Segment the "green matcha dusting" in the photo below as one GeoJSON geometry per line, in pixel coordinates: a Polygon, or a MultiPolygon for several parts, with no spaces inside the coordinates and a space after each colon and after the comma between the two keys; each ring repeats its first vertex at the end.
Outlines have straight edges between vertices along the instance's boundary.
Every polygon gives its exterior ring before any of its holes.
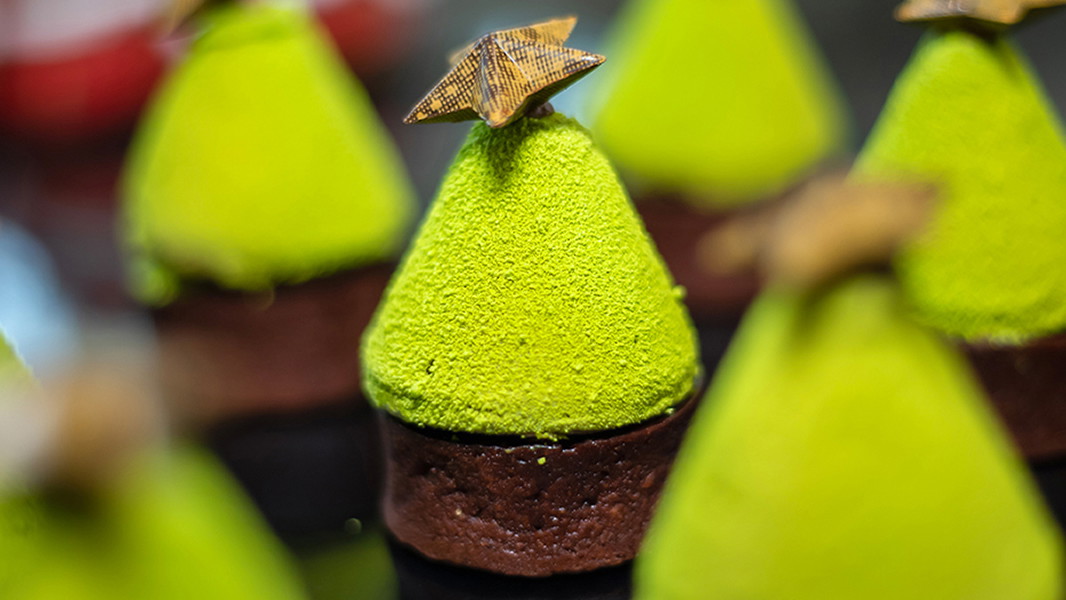
{"type": "Polygon", "coordinates": [[[659,415],[688,396],[699,370],[695,335],[676,289],[611,167],[577,122],[557,114],[541,119],[527,118],[498,131],[477,123],[460,152],[367,333],[364,343],[366,386],[374,403],[407,422],[451,431],[555,437],[577,432],[600,431],[637,423],[659,415]]]}
{"type": "Polygon", "coordinates": [[[387,258],[398,251],[412,212],[412,196],[396,155],[364,91],[352,79],[305,13],[296,9],[234,3],[209,14],[206,32],[194,43],[186,59],[166,83],[147,116],[131,156],[127,177],[126,236],[132,255],[132,285],[142,301],[160,305],[175,298],[183,280],[207,280],[226,288],[255,291],[302,281],[387,258]]]}
{"type": "Polygon", "coordinates": [[[1056,600],[1062,597],[1063,553],[1057,531],[962,361],[938,337],[909,321],[894,284],[875,275],[850,279],[814,298],[772,291],[756,300],[687,436],[636,565],[636,598],[662,600],[708,598],[855,600],[935,599],[940,600],[1056,600]]]}
{"type": "Polygon", "coordinates": [[[911,178],[931,180],[942,186],[941,208],[928,235],[905,253],[897,263],[905,291],[923,321],[946,333],[967,338],[1017,342],[1066,328],[1066,244],[1061,243],[1066,226],[1066,147],[1058,121],[1028,67],[1008,40],[1000,38],[991,41],[963,31],[928,34],[900,79],[858,163],[856,173],[865,178],[911,178]]]}
{"type": "Polygon", "coordinates": [[[606,76],[596,102],[601,105],[592,129],[619,168],[643,180],[649,188],[680,194],[710,209],[759,200],[786,190],[825,159],[843,149],[846,125],[841,100],[796,11],[787,0],[635,0],[615,33],[609,60],[601,69],[606,76]]]}

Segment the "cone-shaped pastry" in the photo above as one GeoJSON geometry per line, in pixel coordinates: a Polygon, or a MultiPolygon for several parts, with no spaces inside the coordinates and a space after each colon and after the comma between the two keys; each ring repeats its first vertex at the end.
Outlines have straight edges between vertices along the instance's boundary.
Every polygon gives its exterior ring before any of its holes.
{"type": "Polygon", "coordinates": [[[388,460],[385,509],[387,524],[397,538],[433,558],[510,574],[535,575],[586,570],[627,561],[636,549],[686,419],[699,367],[694,334],[676,289],[611,168],[582,126],[558,113],[541,118],[526,117],[498,130],[477,123],[456,159],[364,338],[365,384],[374,403],[388,413],[385,432],[388,460]]]}
{"type": "Polygon", "coordinates": [[[936,336],[909,321],[894,283],[882,276],[859,275],[814,292],[772,290],[759,299],[749,312],[685,441],[636,566],[636,598],[662,600],[709,598],[855,600],[896,600],[900,598],[1054,600],[1062,596],[1062,544],[1023,469],[996,424],[961,359],[936,336]]]}
{"type": "Polygon", "coordinates": [[[185,281],[205,281],[225,289],[263,291],[383,260],[398,250],[412,210],[411,195],[395,153],[366,97],[303,10],[263,4],[222,6],[204,16],[208,26],[159,94],[144,122],[130,160],[127,185],[126,234],[133,261],[133,286],[139,298],[150,304],[164,304],[176,297],[185,281]]]}
{"type": "Polygon", "coordinates": [[[930,233],[907,250],[896,263],[905,294],[920,320],[951,336],[964,338],[977,372],[1026,455],[1048,457],[1066,452],[1066,402],[1062,365],[1066,355],[1066,340],[1059,334],[1066,329],[1066,249],[1060,235],[1066,228],[1066,204],[1058,200],[1066,194],[1066,142],[1059,122],[1024,59],[1006,36],[987,36],[961,31],[930,31],[894,89],[881,118],[858,161],[857,170],[864,179],[923,178],[941,183],[944,198],[930,233]]]}
{"type": "Polygon", "coordinates": [[[606,159],[593,146],[586,131],[574,121],[558,114],[541,119],[526,119],[495,133],[477,124],[451,168],[439,194],[370,326],[365,343],[366,382],[374,403],[408,423],[451,431],[550,438],[629,426],[662,414],[689,396],[698,370],[693,333],[678,294],[606,159]]]}
{"type": "Polygon", "coordinates": [[[799,17],[789,0],[733,0],[726,3],[702,0],[633,0],[613,36],[611,58],[602,69],[607,76],[597,98],[600,104],[592,129],[623,173],[630,173],[657,191],[677,193],[708,208],[719,208],[772,196],[790,187],[843,146],[845,126],[841,103],[799,17]]]}
{"type": "Polygon", "coordinates": [[[155,313],[163,342],[165,382],[192,418],[205,423],[248,413],[278,412],[355,398],[359,389],[357,340],[377,303],[390,270],[378,264],[398,253],[412,214],[412,198],[396,154],[369,101],[305,11],[275,3],[226,3],[203,14],[204,30],[162,90],[146,118],[129,161],[125,223],[132,265],[132,287],[143,302],[163,308],[155,313]]]}
{"type": "Polygon", "coordinates": [[[901,257],[898,265],[905,292],[923,320],[943,332],[973,340],[1023,341],[1066,328],[1066,256],[1066,246],[1060,242],[1066,226],[1066,204],[1058,200],[1066,194],[1066,146],[1060,124],[1024,60],[1007,37],[986,38],[964,31],[933,31],[927,35],[897,84],[858,162],[858,173],[867,178],[923,178],[937,181],[943,186],[944,201],[930,234],[901,257]]]}

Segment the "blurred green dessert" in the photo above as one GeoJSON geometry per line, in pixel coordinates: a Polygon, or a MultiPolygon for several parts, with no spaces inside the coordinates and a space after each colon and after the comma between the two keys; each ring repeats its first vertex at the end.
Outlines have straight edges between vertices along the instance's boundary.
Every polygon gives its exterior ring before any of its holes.
{"type": "Polygon", "coordinates": [[[1066,193],[1066,143],[1059,120],[1022,55],[1006,35],[960,29],[930,30],[900,77],[857,164],[858,177],[865,179],[905,179],[919,177],[940,182],[945,198],[929,233],[906,249],[897,262],[903,291],[917,318],[934,329],[965,342],[984,383],[1027,454],[1047,456],[1066,452],[1066,417],[1061,364],[1066,355],[1066,340],[1050,336],[1066,331],[1066,272],[1059,266],[1066,262],[1066,248],[1059,238],[1066,225],[1066,205],[1057,199],[1066,193]]]}
{"type": "Polygon", "coordinates": [[[480,118],[461,148],[363,339],[365,385],[372,402],[382,410],[386,459],[385,522],[395,538],[432,559],[509,575],[536,576],[585,571],[626,562],[634,555],[689,416],[700,370],[695,334],[677,289],[648,237],[612,167],[580,124],[543,104],[549,95],[600,64],[604,58],[562,46],[575,21],[571,18],[487,34],[465,50],[451,72],[412,110],[408,123],[480,118]],[[484,98],[478,95],[485,89],[499,91],[484,98]]]}
{"type": "Polygon", "coordinates": [[[687,303],[702,330],[721,338],[714,346],[723,345],[739,315],[758,289],[758,282],[748,273],[726,277],[705,271],[696,260],[702,236],[746,206],[780,197],[846,150],[847,124],[843,102],[806,26],[790,0],[734,0],[728,3],[700,0],[630,0],[608,38],[611,57],[594,98],[592,131],[633,189],[636,205],[678,282],[688,290],[687,303]]]}
{"type": "MultiPolygon", "coordinates": [[[[749,311],[687,435],[635,567],[635,598],[662,600],[706,598],[868,600],[909,598],[1054,600],[1063,594],[1063,543],[1025,471],[992,415],[961,357],[937,335],[912,321],[896,284],[888,275],[868,273],[849,262],[848,267],[793,286],[777,273],[749,311]]],[[[882,219],[867,219],[858,224],[868,232],[878,232],[882,219]]],[[[784,235],[803,238],[806,231],[786,226],[784,235]]],[[[899,195],[884,196],[883,207],[897,206],[899,195]]],[[[845,221],[836,233],[857,227],[845,221]]],[[[826,218],[843,219],[835,207],[826,218]]],[[[848,256],[837,243],[829,250],[848,256]]]]}
{"type": "Polygon", "coordinates": [[[351,77],[305,11],[270,2],[258,4],[229,4],[213,9],[203,17],[202,32],[158,94],[142,124],[129,160],[126,187],[126,236],[131,255],[131,281],[136,297],[151,305],[164,305],[177,298],[187,284],[206,281],[222,289],[258,292],[385,260],[399,250],[413,210],[412,195],[396,154],[365,93],[351,77]]]}
{"type": "Polygon", "coordinates": [[[658,192],[674,193],[707,210],[727,208],[777,195],[804,179],[811,171],[843,149],[846,129],[842,103],[798,13],[789,0],[735,0],[731,2],[707,2],[703,0],[637,0],[630,2],[611,36],[612,60],[605,67],[593,129],[604,148],[624,173],[633,175],[637,183],[658,192]]]}
{"type": "Polygon", "coordinates": [[[0,571],[0,597],[24,600],[140,598],[179,599],[191,598],[296,600],[304,596],[288,558],[214,459],[185,443],[167,441],[153,400],[123,374],[121,366],[110,365],[72,375],[61,387],[37,387],[33,396],[0,396],[0,425],[5,433],[0,448],[0,571]]]}
{"type": "Polygon", "coordinates": [[[166,81],[145,118],[129,158],[125,203],[125,235],[130,257],[130,284],[137,298],[155,309],[164,349],[164,379],[194,419],[210,422],[248,413],[291,411],[352,398],[359,394],[358,353],[351,340],[358,339],[388,277],[390,260],[400,249],[413,212],[413,197],[396,153],[367,96],[351,76],[305,10],[281,2],[231,3],[210,7],[199,19],[200,32],[182,61],[166,81]]]}

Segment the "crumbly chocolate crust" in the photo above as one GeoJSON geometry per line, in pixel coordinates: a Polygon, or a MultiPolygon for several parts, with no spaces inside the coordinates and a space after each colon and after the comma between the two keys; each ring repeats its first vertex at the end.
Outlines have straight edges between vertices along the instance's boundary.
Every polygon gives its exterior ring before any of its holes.
{"type": "Polygon", "coordinates": [[[384,414],[381,419],[386,459],[386,479],[383,511],[385,522],[396,539],[432,559],[503,574],[536,577],[588,571],[629,561],[635,556],[697,401],[689,399],[669,415],[634,427],[552,443],[494,436],[453,436],[447,432],[419,429],[384,414]]]}
{"type": "Polygon", "coordinates": [[[194,289],[177,301],[153,312],[161,349],[161,375],[166,393],[182,416],[195,422],[212,422],[239,415],[293,411],[360,396],[359,340],[391,275],[391,264],[349,271],[296,285],[277,287],[273,293],[256,295],[209,288],[194,289]]]}
{"type": "Polygon", "coordinates": [[[1042,460],[1066,456],[1066,333],[1043,338],[1018,346],[964,344],[963,348],[991,400],[1021,451],[1029,460],[1042,460]]]}

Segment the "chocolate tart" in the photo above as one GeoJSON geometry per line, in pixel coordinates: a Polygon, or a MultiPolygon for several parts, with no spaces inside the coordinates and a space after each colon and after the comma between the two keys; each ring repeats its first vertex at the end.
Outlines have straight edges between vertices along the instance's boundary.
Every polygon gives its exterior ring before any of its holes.
{"type": "Polygon", "coordinates": [[[966,344],[962,346],[985,390],[1022,453],[1030,460],[1041,460],[1066,457],[1066,333],[1043,338],[1021,345],[1011,346],[984,344],[966,344]]]}
{"type": "Polygon", "coordinates": [[[183,417],[195,423],[211,423],[242,415],[270,413],[288,413],[355,398],[361,403],[359,340],[390,277],[392,265],[381,265],[344,272],[297,285],[277,287],[272,294],[257,295],[206,288],[195,289],[177,301],[153,312],[161,350],[161,375],[166,392],[183,417]]]}
{"type": "Polygon", "coordinates": [[[635,556],[684,433],[697,403],[695,394],[670,414],[630,428],[571,438],[556,443],[511,437],[463,434],[416,428],[383,413],[381,418],[386,464],[383,512],[387,526],[397,540],[432,559],[508,575],[535,577],[588,571],[625,563],[635,556]]]}

